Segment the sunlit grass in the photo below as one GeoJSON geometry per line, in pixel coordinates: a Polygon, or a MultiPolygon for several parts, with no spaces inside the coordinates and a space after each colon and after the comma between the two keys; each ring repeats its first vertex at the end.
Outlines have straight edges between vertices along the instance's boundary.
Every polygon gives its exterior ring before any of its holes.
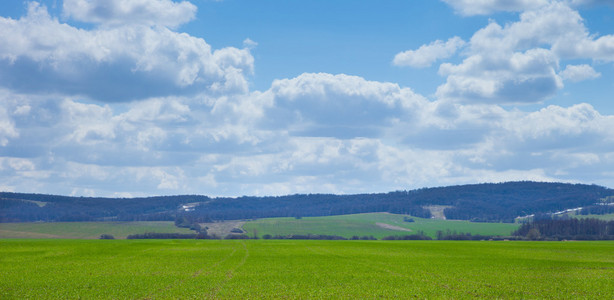
{"type": "Polygon", "coordinates": [[[448,241],[306,241],[284,240],[56,240],[1,240],[0,248],[0,299],[47,299],[102,298],[107,299],[144,298],[159,299],[182,298],[220,298],[235,299],[258,298],[411,298],[561,298],[613,298],[614,290],[611,280],[614,276],[614,242],[470,242],[448,241]]]}

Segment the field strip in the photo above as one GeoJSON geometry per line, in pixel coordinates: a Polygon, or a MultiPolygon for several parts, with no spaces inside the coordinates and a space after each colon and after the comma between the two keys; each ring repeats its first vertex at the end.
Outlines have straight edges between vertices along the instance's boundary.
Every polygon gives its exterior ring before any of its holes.
{"type": "MultiPolygon", "coordinates": [[[[196,271],[191,275],[191,279],[202,275],[204,270],[207,269],[208,271],[204,273],[204,276],[211,274],[212,270],[216,268],[227,260],[235,254],[238,248],[234,248],[228,255],[221,259],[210,265],[208,264],[196,271]]],[[[152,299],[155,295],[165,291],[168,291],[174,288],[176,288],[185,283],[188,278],[177,280],[171,284],[165,287],[157,289],[157,290],[151,293],[142,299],[152,299]]]]}
{"type": "Polygon", "coordinates": [[[245,253],[240,262],[226,273],[226,278],[215,287],[206,297],[207,298],[217,298],[218,293],[222,290],[225,285],[233,278],[234,274],[235,271],[244,265],[246,261],[249,256],[249,250],[246,245],[245,241],[241,241],[241,243],[245,251],[245,253]]]}
{"type": "Polygon", "coordinates": [[[16,234],[22,235],[19,237],[14,237],[23,239],[24,237],[35,238],[68,238],[68,237],[57,235],[44,233],[34,232],[17,231],[11,230],[4,230],[0,229],[0,236],[8,236],[6,237],[11,238],[16,234]]]}

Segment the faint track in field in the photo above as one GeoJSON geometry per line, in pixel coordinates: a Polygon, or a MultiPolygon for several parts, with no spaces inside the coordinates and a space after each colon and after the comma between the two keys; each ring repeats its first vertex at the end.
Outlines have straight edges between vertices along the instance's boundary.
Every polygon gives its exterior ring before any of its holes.
{"type": "Polygon", "coordinates": [[[230,253],[219,260],[210,265],[209,264],[196,271],[192,274],[190,278],[185,278],[174,282],[166,287],[160,288],[141,299],[151,299],[161,292],[167,291],[177,287],[185,283],[187,279],[194,278],[200,276],[204,273],[204,277],[208,275],[212,272],[211,270],[216,268],[227,260],[235,254],[238,248],[234,248],[230,253]],[[204,272],[205,269],[208,269],[208,271],[204,272]]]}
{"type": "Polygon", "coordinates": [[[219,283],[216,287],[205,296],[205,298],[215,298],[228,282],[233,278],[235,271],[244,265],[249,256],[249,250],[245,242],[241,240],[241,243],[245,251],[245,253],[242,258],[240,262],[235,266],[227,271],[226,274],[225,279],[219,283]]]}

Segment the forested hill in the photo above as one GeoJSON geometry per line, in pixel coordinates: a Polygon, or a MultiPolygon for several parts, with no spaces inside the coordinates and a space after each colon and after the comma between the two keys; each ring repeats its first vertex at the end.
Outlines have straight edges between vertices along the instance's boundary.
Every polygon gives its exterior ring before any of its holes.
{"type": "Polygon", "coordinates": [[[202,221],[272,217],[293,217],[334,215],[373,212],[386,212],[408,214],[419,217],[430,217],[430,212],[425,206],[436,205],[448,206],[444,211],[446,218],[479,221],[512,222],[515,217],[533,214],[550,213],[571,208],[591,206],[602,201],[610,196],[614,196],[614,190],[594,185],[528,182],[510,182],[495,184],[480,184],[418,189],[409,191],[398,191],[387,193],[349,195],[309,194],[267,197],[211,198],[206,196],[192,195],[134,198],[95,198],[1,192],[0,197],[0,222],[52,221],[90,221],[113,220],[122,221],[145,220],[174,220],[181,218],[190,221],[202,221]]]}

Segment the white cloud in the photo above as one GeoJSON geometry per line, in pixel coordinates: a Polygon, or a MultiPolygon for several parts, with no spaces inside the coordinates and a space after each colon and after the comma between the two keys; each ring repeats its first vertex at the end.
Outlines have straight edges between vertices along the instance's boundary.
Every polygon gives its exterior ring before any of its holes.
{"type": "Polygon", "coordinates": [[[15,125],[6,109],[0,106],[0,146],[6,146],[11,138],[15,138],[19,136],[19,132],[15,127],[15,125]]]}
{"type": "Polygon", "coordinates": [[[591,5],[610,5],[610,6],[614,5],[614,3],[610,0],[569,0],[565,1],[568,2],[572,5],[576,6],[591,5]]]}
{"type": "Polygon", "coordinates": [[[61,23],[49,15],[46,8],[33,1],[29,5],[28,14],[18,20],[0,17],[0,85],[15,91],[26,93],[77,95],[108,102],[133,100],[159,96],[195,94],[200,92],[219,93],[247,92],[247,83],[245,76],[253,71],[253,58],[247,49],[224,48],[212,51],[211,47],[202,39],[174,32],[164,27],[122,26],[106,29],[84,30],[61,23]]]}
{"type": "Polygon", "coordinates": [[[399,53],[394,57],[393,64],[397,66],[409,66],[417,68],[428,67],[432,65],[437,60],[451,57],[459,49],[466,43],[459,37],[454,37],[445,42],[439,40],[423,46],[416,50],[410,50],[399,53]]]}
{"type": "Polygon", "coordinates": [[[550,51],[542,49],[534,49],[523,53],[517,52],[508,57],[495,57],[476,54],[464,60],[462,64],[456,65],[445,63],[440,66],[440,74],[447,77],[447,82],[437,88],[437,97],[444,99],[453,99],[471,102],[518,103],[528,103],[542,101],[553,95],[558,90],[563,87],[562,81],[556,73],[557,59],[550,51]]]}
{"type": "MultiPolygon", "coordinates": [[[[44,191],[53,193],[113,196],[118,195],[184,194],[195,193],[213,195],[273,195],[318,192],[351,193],[385,191],[439,185],[516,180],[570,180],[607,183],[614,164],[614,132],[614,117],[600,114],[590,105],[582,104],[569,107],[551,106],[536,112],[509,111],[497,105],[461,103],[443,100],[431,101],[407,88],[394,83],[370,81],[358,76],[306,73],[294,78],[276,80],[267,91],[224,95],[169,96],[121,104],[88,103],[64,96],[19,95],[11,91],[0,90],[0,120],[7,120],[16,135],[6,136],[6,143],[0,150],[0,179],[7,188],[22,192],[44,191]]],[[[549,49],[532,49],[515,51],[504,65],[488,69],[488,65],[473,55],[462,64],[440,68],[447,77],[459,74],[478,80],[483,70],[489,70],[489,77],[514,79],[517,74],[555,78],[549,71],[558,69],[549,49]]],[[[220,54],[218,64],[223,65],[250,65],[220,54]]],[[[495,57],[483,57],[500,63],[495,57]]]]}
{"type": "Polygon", "coordinates": [[[268,111],[269,116],[274,116],[267,121],[276,126],[289,126],[290,130],[297,134],[310,136],[361,137],[378,135],[379,129],[398,119],[409,121],[419,116],[419,112],[428,101],[408,88],[401,88],[398,84],[368,81],[360,77],[341,74],[337,75],[318,73],[305,73],[295,78],[274,81],[268,93],[273,94],[274,104],[268,111]]]}
{"type": "Polygon", "coordinates": [[[598,37],[589,33],[580,14],[564,3],[555,1],[539,8],[522,12],[518,21],[502,26],[493,21],[472,36],[465,52],[467,57],[459,64],[444,63],[440,65],[439,74],[446,77],[446,82],[437,89],[437,98],[450,99],[466,102],[509,103],[533,103],[543,101],[551,97],[564,87],[561,76],[573,81],[594,78],[597,73],[588,66],[571,67],[563,72],[559,72],[560,62],[569,59],[587,59],[609,61],[614,60],[614,36],[608,35],[598,37]]]}
{"type": "Polygon", "coordinates": [[[601,115],[591,105],[583,104],[569,107],[551,106],[536,112],[507,111],[496,105],[467,105],[442,101],[432,102],[393,84],[369,81],[347,75],[305,74],[296,78],[277,81],[267,92],[206,100],[202,97],[153,99],[129,104],[123,111],[116,111],[108,105],[81,103],[73,100],[51,101],[7,95],[0,99],[0,107],[9,113],[25,105],[30,106],[28,114],[13,117],[13,127],[21,134],[9,140],[0,157],[0,178],[4,185],[18,191],[46,191],[63,194],[74,192],[113,196],[117,193],[134,195],[157,194],[198,193],[212,195],[276,195],[303,192],[325,192],[348,193],[381,191],[437,185],[528,179],[545,180],[584,180],[575,176],[588,168],[587,182],[602,180],[614,165],[614,134],[608,129],[614,127],[614,117],[601,115]],[[334,128],[352,125],[358,128],[377,126],[377,133],[365,138],[358,134],[333,135],[314,131],[309,135],[289,130],[299,125],[314,126],[316,114],[339,115],[339,120],[331,120],[323,125],[334,128]],[[377,117],[346,119],[341,109],[353,105],[399,110],[392,120],[373,112],[377,117]],[[261,121],[279,117],[277,109],[289,110],[302,116],[276,127],[261,121]],[[300,101],[340,101],[340,106],[322,106],[313,111],[303,110],[300,101]],[[260,111],[253,114],[244,113],[252,110],[260,111]],[[25,146],[32,152],[19,150],[25,146]]]}
{"type": "Polygon", "coordinates": [[[515,12],[538,8],[547,4],[551,1],[548,0],[442,0],[453,7],[458,12],[464,15],[488,15],[500,11],[510,11],[515,12]]]}
{"type": "Polygon", "coordinates": [[[566,108],[552,105],[535,112],[530,113],[521,118],[508,120],[507,130],[514,133],[519,138],[525,141],[530,140],[534,142],[545,141],[550,141],[554,142],[562,148],[575,147],[590,149],[598,144],[610,143],[614,141],[614,133],[610,132],[609,128],[614,125],[614,117],[610,116],[603,116],[596,111],[591,105],[585,103],[576,105],[566,108]],[[576,138],[578,142],[574,141],[576,138]]]}
{"type": "Polygon", "coordinates": [[[107,106],[100,106],[92,104],[84,104],[66,100],[62,102],[61,107],[63,114],[62,116],[67,124],[73,125],[72,131],[66,138],[65,143],[94,144],[107,143],[115,138],[115,130],[113,122],[108,122],[112,120],[112,110],[107,106]]]}
{"type": "Polygon", "coordinates": [[[249,38],[246,38],[243,42],[244,47],[249,49],[253,49],[257,47],[258,43],[249,38]]]}
{"type": "Polygon", "coordinates": [[[563,79],[568,80],[573,82],[577,82],[590,79],[594,79],[600,77],[601,75],[600,73],[595,71],[591,66],[584,64],[580,65],[567,65],[565,69],[559,74],[563,79]]]}
{"type": "Polygon", "coordinates": [[[488,15],[502,11],[513,12],[522,12],[528,10],[535,10],[554,2],[560,2],[572,6],[610,5],[614,4],[611,0],[442,0],[454,8],[456,12],[466,16],[481,15],[488,15]]]}
{"type": "Polygon", "coordinates": [[[80,21],[88,23],[96,23],[115,26],[129,24],[137,24],[150,26],[155,25],[174,27],[190,21],[194,19],[197,7],[187,1],[175,2],[168,0],[63,0],[63,11],[65,16],[80,21]]]}

